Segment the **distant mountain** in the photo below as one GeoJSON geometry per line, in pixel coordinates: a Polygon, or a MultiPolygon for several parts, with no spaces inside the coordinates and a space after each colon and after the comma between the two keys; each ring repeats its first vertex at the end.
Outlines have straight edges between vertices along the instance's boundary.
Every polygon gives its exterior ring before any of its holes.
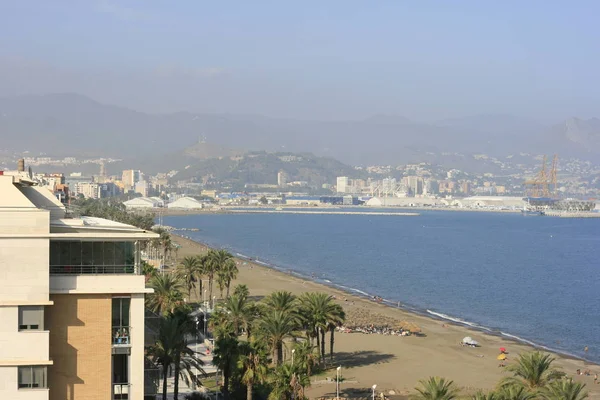
{"type": "Polygon", "coordinates": [[[101,155],[131,159],[151,155],[156,158],[182,157],[180,151],[191,143],[206,142],[211,144],[211,148],[189,149],[185,156],[205,158],[211,154],[232,155],[225,148],[253,151],[308,153],[335,158],[351,164],[394,164],[421,161],[426,155],[446,153],[486,153],[493,156],[502,156],[520,152],[547,153],[568,151],[570,156],[599,157],[597,120],[584,121],[574,119],[558,128],[547,127],[525,119],[504,115],[487,115],[447,120],[432,124],[417,123],[398,116],[378,115],[359,121],[311,121],[247,115],[177,113],[173,114],[149,114],[114,106],[102,104],[78,94],[54,94],[42,96],[27,96],[0,98],[0,150],[43,152],[54,155],[101,155]]]}

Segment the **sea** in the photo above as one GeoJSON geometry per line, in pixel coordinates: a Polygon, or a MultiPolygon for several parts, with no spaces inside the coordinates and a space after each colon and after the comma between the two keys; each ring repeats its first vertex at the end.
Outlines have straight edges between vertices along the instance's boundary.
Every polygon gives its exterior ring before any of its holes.
{"type": "Polygon", "coordinates": [[[254,260],[268,266],[367,297],[380,296],[389,304],[444,320],[450,321],[600,364],[600,219],[580,219],[528,216],[512,213],[442,211],[419,211],[419,217],[379,215],[325,215],[274,213],[264,214],[239,213],[174,216],[164,217],[164,224],[178,228],[196,228],[200,231],[182,231],[178,233],[211,246],[227,249],[236,255],[254,260]]]}

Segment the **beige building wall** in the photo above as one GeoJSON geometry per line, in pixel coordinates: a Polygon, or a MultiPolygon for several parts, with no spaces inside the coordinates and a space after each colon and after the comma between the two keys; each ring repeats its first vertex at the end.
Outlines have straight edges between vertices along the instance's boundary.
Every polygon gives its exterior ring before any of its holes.
{"type": "Polygon", "coordinates": [[[48,308],[46,315],[46,329],[50,330],[50,356],[55,363],[48,368],[48,379],[50,391],[50,400],[110,400],[112,388],[111,369],[111,296],[99,294],[95,295],[50,295],[55,305],[48,308]]]}
{"type": "Polygon", "coordinates": [[[49,389],[38,389],[18,390],[18,371],[17,367],[0,367],[0,395],[2,400],[48,400],[49,389]]]}

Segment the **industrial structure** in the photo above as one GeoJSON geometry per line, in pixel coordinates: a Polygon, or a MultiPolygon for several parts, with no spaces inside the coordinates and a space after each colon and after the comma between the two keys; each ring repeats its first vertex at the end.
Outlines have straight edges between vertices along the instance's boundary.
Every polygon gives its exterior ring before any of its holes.
{"type": "Polygon", "coordinates": [[[554,154],[550,170],[547,169],[547,156],[544,155],[541,168],[537,175],[532,179],[524,182],[526,196],[530,198],[556,198],[557,184],[557,174],[558,156],[554,154]]]}

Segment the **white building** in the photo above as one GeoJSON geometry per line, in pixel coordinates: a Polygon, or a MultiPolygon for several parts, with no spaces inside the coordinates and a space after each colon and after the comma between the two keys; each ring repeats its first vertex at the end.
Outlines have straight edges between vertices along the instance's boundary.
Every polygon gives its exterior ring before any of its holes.
{"type": "Polygon", "coordinates": [[[336,189],[338,193],[346,193],[348,192],[350,188],[349,179],[348,177],[337,177],[336,185],[336,189]]]}
{"type": "Polygon", "coordinates": [[[167,205],[168,209],[180,209],[185,210],[200,209],[204,208],[204,204],[191,197],[182,197],[167,205]]]}
{"type": "Polygon", "coordinates": [[[279,187],[283,187],[287,185],[288,177],[286,172],[284,171],[279,171],[277,177],[278,185],[279,187]]]}
{"type": "Polygon", "coordinates": [[[150,198],[146,197],[139,197],[123,202],[127,210],[128,209],[150,209],[158,207],[163,205],[162,200],[154,197],[150,198]]]}
{"type": "Polygon", "coordinates": [[[100,191],[98,183],[90,182],[82,182],[77,184],[77,194],[82,194],[85,198],[89,198],[96,199],[100,198],[100,191]]]}
{"type": "Polygon", "coordinates": [[[98,218],[67,218],[64,206],[46,189],[25,178],[0,175],[0,274],[0,400],[126,399],[144,400],[144,296],[152,290],[145,288],[145,277],[140,274],[140,243],[159,236],[134,227],[98,218]]]}

